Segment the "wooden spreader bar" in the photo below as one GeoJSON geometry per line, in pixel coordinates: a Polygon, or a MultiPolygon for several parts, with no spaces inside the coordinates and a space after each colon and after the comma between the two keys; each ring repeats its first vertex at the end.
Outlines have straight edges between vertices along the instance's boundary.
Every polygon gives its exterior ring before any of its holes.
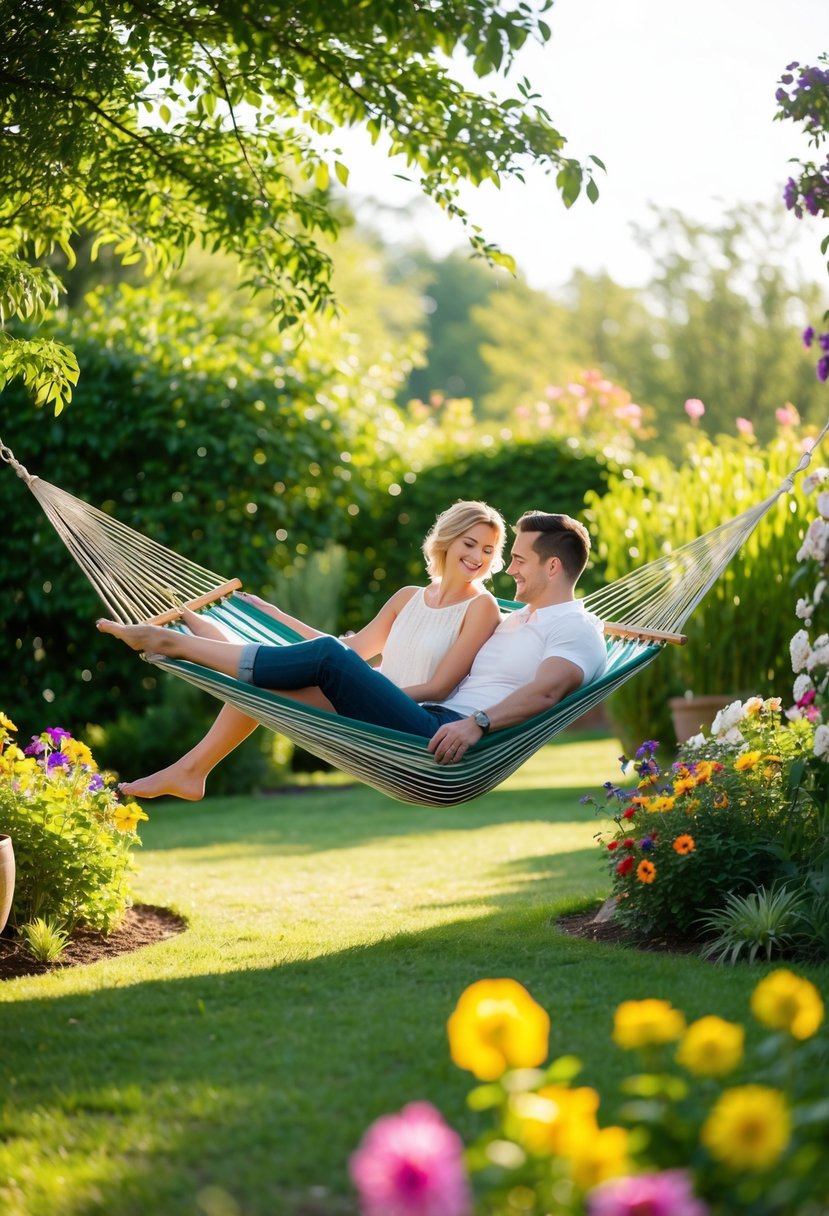
{"type": "Polygon", "coordinates": [[[604,633],[613,636],[644,641],[664,642],[676,645],[684,645],[688,642],[686,635],[648,629],[610,622],[603,622],[604,633]]]}
{"type": "Polygon", "coordinates": [[[149,619],[146,623],[156,625],[165,625],[179,618],[183,609],[195,611],[208,605],[228,595],[234,591],[242,589],[242,582],[238,579],[233,579],[206,593],[177,607],[168,610],[149,619]]]}

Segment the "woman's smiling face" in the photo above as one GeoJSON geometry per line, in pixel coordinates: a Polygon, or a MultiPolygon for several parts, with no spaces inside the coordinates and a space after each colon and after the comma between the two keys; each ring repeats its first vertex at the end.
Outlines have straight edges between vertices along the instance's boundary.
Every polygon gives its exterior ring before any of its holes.
{"type": "Polygon", "coordinates": [[[484,579],[489,575],[498,544],[498,530],[487,524],[483,523],[475,525],[467,530],[450,543],[446,551],[444,573],[448,573],[450,567],[470,581],[484,579]]]}

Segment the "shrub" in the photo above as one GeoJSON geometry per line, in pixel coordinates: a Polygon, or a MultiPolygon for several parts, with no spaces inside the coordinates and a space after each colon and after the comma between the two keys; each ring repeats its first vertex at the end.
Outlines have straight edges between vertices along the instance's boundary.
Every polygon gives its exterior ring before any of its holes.
{"type": "MultiPolygon", "coordinates": [[[[632,768],[639,780],[632,789],[606,783],[605,790],[614,825],[609,835],[599,834],[616,901],[616,918],[643,939],[653,935],[698,936],[702,917],[725,907],[729,896],[747,896],[760,887],[795,877],[799,882],[824,844],[820,815],[800,784],[805,760],[813,749],[814,727],[806,719],[782,722],[779,701],[753,698],[744,705],[737,701],[719,715],[712,727],[712,737],[697,736],[681,747],[675,763],[664,774],[656,759],[658,744],[653,740],[641,745],[632,761],[622,756],[623,772],[632,768]]],[[[591,795],[581,801],[596,802],[591,795]]]]}
{"type": "Polygon", "coordinates": [[[107,933],[117,925],[131,902],[129,880],[132,847],[140,843],[135,827],[148,816],[136,803],[121,803],[110,774],[101,774],[89,749],[60,727],[52,727],[34,738],[24,752],[12,738],[17,728],[4,714],[0,714],[0,830],[12,838],[16,864],[16,882],[10,922],[17,928],[40,919],[69,933],[80,922],[107,933]]]}
{"type": "Polygon", "coordinates": [[[369,1128],[350,1165],[364,1216],[394,1212],[426,1216],[627,1216],[644,1212],[678,1216],[783,1216],[815,1216],[829,1200],[829,1158],[824,1150],[829,1128],[824,1076],[827,1050],[823,1000],[813,983],[787,970],[777,970],[759,982],[749,1003],[760,1036],[713,1013],[688,1024],[683,1013],[663,999],[628,1000],[616,1007],[611,1039],[633,1058],[616,1109],[607,1117],[597,1088],[576,1083],[582,1064],[570,1055],[546,1063],[550,1018],[519,983],[510,979],[480,980],[462,993],[447,1026],[452,1059],[481,1082],[467,1096],[470,1109],[487,1117],[488,1125],[463,1153],[461,1139],[429,1102],[412,1103],[396,1116],[384,1116],[369,1128]]]}

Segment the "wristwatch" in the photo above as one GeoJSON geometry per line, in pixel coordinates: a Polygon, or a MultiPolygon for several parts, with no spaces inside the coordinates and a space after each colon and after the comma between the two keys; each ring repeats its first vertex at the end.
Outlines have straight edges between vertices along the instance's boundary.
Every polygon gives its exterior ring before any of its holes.
{"type": "Polygon", "coordinates": [[[484,711],[480,710],[473,713],[471,717],[480,728],[484,735],[490,730],[491,724],[489,717],[484,711]]]}

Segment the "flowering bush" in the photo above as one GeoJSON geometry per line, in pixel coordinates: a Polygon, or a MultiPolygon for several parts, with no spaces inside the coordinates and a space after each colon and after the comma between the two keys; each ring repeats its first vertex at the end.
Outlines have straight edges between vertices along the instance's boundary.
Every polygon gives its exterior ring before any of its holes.
{"type": "Polygon", "coordinates": [[[11,923],[18,927],[39,917],[53,921],[69,932],[80,922],[108,933],[117,923],[130,903],[128,876],[132,847],[141,843],[136,832],[137,823],[149,817],[136,803],[121,803],[110,774],[100,774],[89,748],[60,727],[50,727],[22,750],[12,737],[17,727],[0,712],[0,831],[12,837],[17,871],[11,923]]]}
{"type": "Polygon", "coordinates": [[[738,1211],[760,1216],[814,1216],[829,1199],[829,1158],[824,1151],[829,1128],[823,1076],[829,1044],[823,1026],[824,1003],[815,985],[791,972],[779,969],[760,981],[750,998],[751,1012],[764,1034],[754,1050],[747,1049],[745,1028],[711,1013],[688,1024],[683,1013],[661,998],[622,1002],[615,1012],[611,1036],[617,1047],[638,1057],[623,1085],[623,1098],[610,1123],[600,1117],[601,1095],[589,1085],[573,1085],[582,1067],[576,1058],[566,1055],[545,1066],[549,1017],[520,984],[511,979],[478,981],[463,993],[447,1027],[452,1058],[482,1082],[468,1096],[472,1110],[491,1113],[492,1125],[461,1156],[458,1137],[434,1107],[424,1102],[409,1105],[399,1115],[382,1117],[368,1130],[350,1165],[365,1216],[571,1216],[731,1216],[738,1211]]]}
{"type": "MultiPolygon", "coordinates": [[[[799,174],[787,180],[783,195],[786,206],[800,219],[804,214],[825,219],[829,216],[829,157],[820,163],[821,149],[829,133],[829,56],[823,54],[818,59],[823,66],[802,66],[796,62],[790,63],[780,80],[776,95],[778,106],[776,120],[791,120],[801,125],[810,146],[819,153],[817,160],[799,162],[799,174]]],[[[818,379],[824,382],[829,378],[829,332],[817,336],[818,360],[816,368],[818,379]]],[[[810,347],[816,336],[811,325],[803,334],[805,346],[810,347]]],[[[821,252],[825,255],[829,246],[829,235],[821,242],[821,252]]],[[[829,314],[824,314],[824,320],[829,319],[829,314]]]]}
{"type": "MultiPolygon", "coordinates": [[[[791,722],[782,719],[779,700],[754,697],[744,703],[734,702],[718,714],[707,737],[701,733],[680,747],[676,761],[664,772],[656,758],[658,743],[646,741],[631,759],[621,756],[623,772],[634,771],[636,783],[626,788],[607,781],[604,788],[614,824],[611,834],[599,834],[616,899],[616,918],[644,938],[658,933],[669,936],[699,935],[702,913],[722,907],[727,896],[784,880],[803,882],[802,873],[824,846],[822,818],[801,785],[806,761],[812,753],[815,725],[805,716],[791,722]]],[[[590,794],[581,801],[596,804],[590,794]]]]}

